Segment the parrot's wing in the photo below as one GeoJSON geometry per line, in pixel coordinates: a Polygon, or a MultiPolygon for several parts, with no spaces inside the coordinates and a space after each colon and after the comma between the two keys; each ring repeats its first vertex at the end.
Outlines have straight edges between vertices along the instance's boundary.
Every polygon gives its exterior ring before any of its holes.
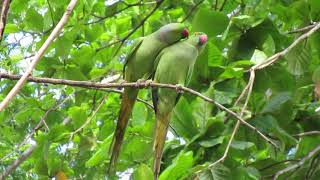
{"type": "Polygon", "coordinates": [[[188,70],[186,78],[184,84],[186,86],[190,83],[192,75],[193,69],[194,66],[190,66],[188,70]]]}
{"type": "MultiPolygon", "coordinates": [[[[180,82],[183,83],[184,86],[188,86],[189,82],[190,83],[192,75],[193,70],[193,66],[190,66],[187,73],[186,78],[184,82],[180,82]]],[[[183,93],[178,93],[177,97],[176,98],[175,104],[177,104],[182,94],[183,93]]]]}
{"type": "Polygon", "coordinates": [[[134,53],[135,53],[142,43],[144,38],[142,37],[139,38],[135,41],[133,43],[131,46],[131,47],[128,54],[127,55],[127,56],[124,63],[123,72],[123,77],[125,74],[125,69],[129,61],[134,53]]]}
{"type": "Polygon", "coordinates": [[[154,108],[155,113],[157,113],[157,109],[158,95],[158,88],[152,88],[152,100],[154,108]]]}
{"type": "MultiPolygon", "coordinates": [[[[157,109],[158,97],[158,88],[154,87],[153,89],[152,87],[152,99],[155,113],[157,113],[157,109]]],[[[161,51],[156,58],[154,62],[153,71],[151,79],[154,80],[155,73],[159,62],[163,54],[165,53],[166,49],[165,49],[161,51]]]]}
{"type": "Polygon", "coordinates": [[[155,60],[154,59],[153,70],[151,79],[154,80],[155,73],[157,69],[158,65],[159,62],[162,57],[162,55],[166,53],[166,49],[163,49],[157,56],[155,60]]]}

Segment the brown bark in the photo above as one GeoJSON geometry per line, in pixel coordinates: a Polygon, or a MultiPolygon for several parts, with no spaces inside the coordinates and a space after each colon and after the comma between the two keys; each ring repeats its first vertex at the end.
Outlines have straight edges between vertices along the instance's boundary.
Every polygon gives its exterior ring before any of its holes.
{"type": "Polygon", "coordinates": [[[1,3],[1,8],[0,23],[0,43],[2,40],[4,31],[6,23],[8,12],[9,10],[10,0],[3,0],[2,5],[1,3]]]}

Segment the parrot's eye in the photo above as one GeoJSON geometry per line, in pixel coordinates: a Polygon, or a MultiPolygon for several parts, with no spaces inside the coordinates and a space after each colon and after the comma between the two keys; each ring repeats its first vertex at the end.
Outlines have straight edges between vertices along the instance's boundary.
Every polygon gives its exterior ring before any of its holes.
{"type": "Polygon", "coordinates": [[[189,36],[189,33],[187,28],[184,28],[182,32],[181,33],[182,37],[185,38],[189,36]]]}
{"type": "Polygon", "coordinates": [[[201,35],[199,38],[199,43],[200,45],[204,45],[206,43],[208,39],[207,35],[201,35]]]}

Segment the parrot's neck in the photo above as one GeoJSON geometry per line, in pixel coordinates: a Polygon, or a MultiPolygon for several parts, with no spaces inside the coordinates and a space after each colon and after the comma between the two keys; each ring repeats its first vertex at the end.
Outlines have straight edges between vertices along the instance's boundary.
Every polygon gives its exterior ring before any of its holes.
{"type": "Polygon", "coordinates": [[[168,45],[173,44],[169,42],[171,41],[165,36],[165,34],[158,31],[159,32],[156,32],[152,35],[159,40],[159,42],[166,44],[164,45],[168,45]]]}

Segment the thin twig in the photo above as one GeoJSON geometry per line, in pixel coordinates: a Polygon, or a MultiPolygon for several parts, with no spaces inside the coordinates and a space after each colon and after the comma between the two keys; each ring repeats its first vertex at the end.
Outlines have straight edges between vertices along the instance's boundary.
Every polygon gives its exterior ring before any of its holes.
{"type": "Polygon", "coordinates": [[[294,159],[288,159],[286,160],[285,160],[278,162],[273,163],[264,167],[260,169],[259,170],[259,171],[263,171],[267,169],[271,168],[280,164],[286,163],[289,162],[297,162],[300,160],[294,159]]]}
{"type": "Polygon", "coordinates": [[[310,164],[308,169],[306,173],[305,179],[311,179],[311,177],[312,177],[315,170],[316,168],[317,170],[317,168],[319,164],[318,165],[319,159],[319,153],[313,157],[310,164]]]}
{"type": "Polygon", "coordinates": [[[293,135],[293,137],[298,137],[309,136],[316,135],[320,135],[320,131],[308,131],[310,132],[305,132],[293,135]]]}
{"type": "Polygon", "coordinates": [[[87,118],[87,119],[83,125],[76,130],[70,134],[70,139],[72,139],[75,134],[79,132],[86,126],[87,126],[96,115],[97,113],[105,102],[107,98],[107,96],[105,96],[102,100],[98,107],[97,107],[91,116],[92,117],[87,118]]]}
{"type": "Polygon", "coordinates": [[[187,20],[197,8],[197,7],[203,3],[205,1],[203,0],[200,1],[192,7],[185,17],[182,21],[183,22],[187,20]]]}
{"type": "MultiPolygon", "coordinates": [[[[250,77],[248,83],[240,95],[235,102],[235,105],[237,105],[243,97],[247,94],[247,97],[244,105],[241,112],[240,117],[241,119],[241,117],[247,106],[249,99],[251,95],[253,86],[255,79],[255,70],[264,68],[272,64],[285,55],[293,48],[299,43],[310,36],[320,28],[320,22],[318,22],[310,31],[304,34],[298,38],[287,48],[280,52],[275,54],[269,58],[265,61],[252,67],[250,70],[250,77]]],[[[221,162],[226,158],[233,139],[234,139],[235,135],[238,130],[240,126],[240,119],[237,119],[239,120],[235,126],[232,133],[224,153],[222,157],[208,166],[206,169],[212,167],[221,162]]],[[[273,144],[273,140],[272,142],[271,139],[269,143],[273,144]]],[[[202,171],[202,170],[195,172],[198,173],[202,171]]],[[[266,139],[270,139],[268,138],[263,138],[266,139]]],[[[241,123],[245,124],[244,122],[241,123]]],[[[277,147],[277,145],[274,146],[277,147]]]]}
{"type": "Polygon", "coordinates": [[[58,35],[67,21],[71,13],[77,2],[77,0],[71,0],[66,10],[66,11],[57,25],[49,36],[39,50],[35,55],[32,62],[23,75],[5,98],[0,104],[0,112],[8,105],[11,100],[19,91],[20,90],[30,74],[31,74],[36,65],[43,55],[49,46],[58,35]]]}
{"type": "Polygon", "coordinates": [[[121,43],[117,50],[116,51],[115,56],[119,50],[123,45],[128,38],[137,31],[140,27],[144,25],[144,23],[148,20],[151,15],[155,13],[155,12],[165,0],[159,0],[158,2],[157,0],[156,6],[147,14],[145,18],[142,19],[138,25],[125,36],[119,40],[106,45],[107,46],[103,46],[97,49],[96,48],[96,53],[97,52],[105,48],[118,43],[120,42],[121,43]]]}
{"type": "Polygon", "coordinates": [[[226,4],[227,0],[224,0],[219,10],[219,11],[223,11],[224,7],[226,4]]]}
{"type": "Polygon", "coordinates": [[[282,51],[274,55],[267,60],[263,62],[252,67],[252,69],[256,70],[258,69],[262,69],[274,63],[279,59],[285,55],[291,50],[298,44],[304,40],[309,37],[318,30],[319,30],[320,26],[320,22],[317,22],[314,27],[307,32],[300,36],[288,47],[282,51]]]}
{"type": "MultiPolygon", "coordinates": [[[[88,25],[98,23],[110,17],[113,17],[118,14],[130,8],[135,6],[139,6],[144,5],[140,2],[135,3],[131,4],[126,3],[126,7],[123,8],[110,15],[102,17],[100,17],[94,14],[90,14],[93,16],[99,18],[98,20],[83,24],[86,25],[88,25]]],[[[119,1],[122,2],[124,3],[124,1],[119,1]]]]}
{"type": "Polygon", "coordinates": [[[48,109],[44,115],[41,118],[39,122],[32,130],[29,134],[27,134],[23,141],[16,147],[15,148],[12,152],[6,155],[0,159],[0,162],[11,156],[15,151],[20,149],[21,146],[25,145],[28,140],[45,124],[48,131],[49,129],[48,125],[46,125],[45,121],[48,116],[50,112],[55,111],[57,109],[69,99],[69,97],[66,98],[60,102],[59,102],[48,109]]]}
{"type": "Polygon", "coordinates": [[[14,161],[11,165],[6,168],[2,174],[0,174],[0,180],[3,180],[10,174],[23,162],[30,156],[37,146],[38,145],[31,145],[24,153],[19,156],[19,158],[14,161]]]}
{"type": "Polygon", "coordinates": [[[300,33],[305,32],[311,29],[315,26],[315,24],[311,24],[311,25],[298,29],[294,30],[288,32],[288,34],[300,33]]]}
{"type": "MultiPolygon", "coordinates": [[[[241,122],[242,121],[238,120],[233,130],[230,138],[227,145],[225,150],[223,156],[214,162],[209,165],[206,169],[208,169],[218,164],[219,163],[224,161],[227,156],[233,140],[241,124],[241,122]]],[[[247,87],[249,88],[245,88],[248,92],[245,103],[241,110],[239,118],[240,117],[242,117],[245,111],[250,98],[250,95],[252,90],[252,86],[247,87]]],[[[273,145],[277,148],[278,146],[272,141],[269,138],[265,137],[267,138],[263,138],[268,142],[273,145]]],[[[234,104],[235,107],[239,101],[236,101],[234,104]]],[[[199,171],[195,173],[199,173],[203,171],[204,170],[199,170],[199,171]]],[[[249,77],[252,78],[254,78],[254,75],[253,75],[249,77]]]]}
{"type": "Polygon", "coordinates": [[[311,151],[303,158],[299,161],[299,162],[287,167],[288,168],[283,169],[279,171],[275,174],[273,179],[275,180],[278,179],[279,176],[285,173],[300,167],[308,160],[314,156],[315,154],[319,153],[320,149],[320,145],[318,146],[311,151]]]}

